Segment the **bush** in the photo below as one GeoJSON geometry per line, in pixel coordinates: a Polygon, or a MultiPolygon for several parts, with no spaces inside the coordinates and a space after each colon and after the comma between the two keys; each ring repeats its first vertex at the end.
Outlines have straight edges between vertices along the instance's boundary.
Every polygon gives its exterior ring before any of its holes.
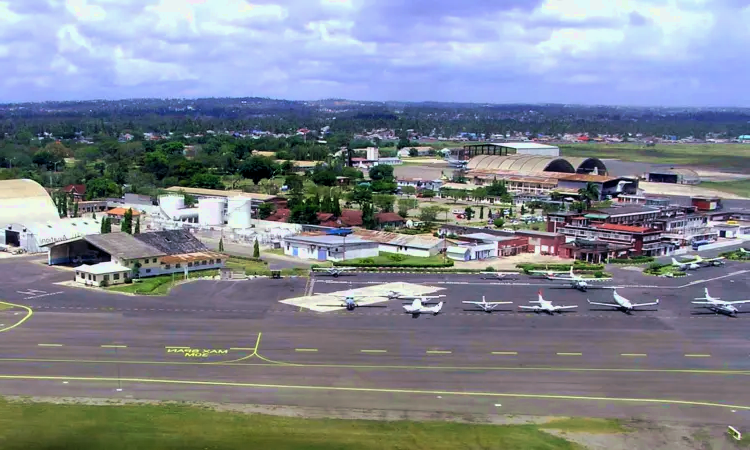
{"type": "Polygon", "coordinates": [[[485,271],[488,272],[495,272],[496,270],[493,266],[489,266],[485,268],[485,271]]]}
{"type": "Polygon", "coordinates": [[[126,284],[132,284],[133,282],[132,278],[129,277],[124,280],[125,285],[126,284]]]}
{"type": "Polygon", "coordinates": [[[497,228],[501,228],[503,227],[505,223],[503,219],[499,218],[493,221],[494,226],[497,228]]]}
{"type": "Polygon", "coordinates": [[[402,254],[390,254],[387,256],[389,260],[396,262],[400,262],[405,260],[406,258],[406,256],[402,254]]]}
{"type": "Polygon", "coordinates": [[[107,280],[103,280],[100,285],[100,287],[108,287],[109,285],[108,281],[107,280]]]}
{"type": "Polygon", "coordinates": [[[604,272],[602,271],[597,271],[594,273],[594,277],[597,278],[604,278],[604,272]]]}
{"type": "Polygon", "coordinates": [[[375,263],[375,262],[374,258],[363,258],[360,262],[361,264],[366,265],[371,265],[375,263]]]}

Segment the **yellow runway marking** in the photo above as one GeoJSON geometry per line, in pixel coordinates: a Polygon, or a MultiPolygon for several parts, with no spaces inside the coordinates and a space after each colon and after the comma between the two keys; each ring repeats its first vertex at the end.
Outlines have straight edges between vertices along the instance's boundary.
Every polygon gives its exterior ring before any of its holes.
{"type": "Polygon", "coordinates": [[[363,350],[359,350],[363,353],[385,353],[388,351],[386,350],[379,350],[369,349],[365,349],[363,350]]]}
{"type": "Polygon", "coordinates": [[[426,351],[427,354],[451,354],[452,352],[453,351],[439,350],[433,350],[431,351],[426,351]]]}
{"type": "Polygon", "coordinates": [[[99,347],[104,348],[127,348],[127,346],[125,345],[102,345],[99,347]]]}
{"type": "Polygon", "coordinates": [[[501,351],[494,351],[490,353],[494,355],[517,355],[518,353],[519,352],[501,351]]]}
{"type": "Polygon", "coordinates": [[[246,350],[251,352],[250,354],[244,357],[229,361],[221,362],[212,362],[206,364],[211,364],[215,365],[222,364],[238,363],[256,356],[261,357],[257,353],[260,344],[262,333],[259,331],[254,348],[246,350]]]}
{"type": "Polygon", "coordinates": [[[555,353],[559,356],[582,356],[582,353],[578,352],[557,352],[559,353],[555,353]]]}
{"type": "Polygon", "coordinates": [[[192,347],[184,346],[166,346],[165,349],[189,349],[192,347]]]}
{"type": "Polygon", "coordinates": [[[33,314],[32,309],[26,306],[14,304],[8,302],[0,301],[0,305],[1,304],[24,309],[26,312],[25,316],[20,320],[14,324],[10,326],[0,329],[0,332],[4,332],[9,331],[19,326],[29,319],[33,314]]]}
{"type": "Polygon", "coordinates": [[[318,352],[318,349],[310,348],[297,348],[296,347],[295,352],[318,352]]]}
{"type": "Polygon", "coordinates": [[[625,357],[645,357],[648,355],[644,353],[623,353],[619,355],[625,357]]]}
{"type": "Polygon", "coordinates": [[[39,343],[41,344],[36,344],[40,347],[61,347],[64,345],[60,344],[53,344],[39,343]]]}
{"type": "Polygon", "coordinates": [[[708,354],[686,354],[683,356],[688,357],[694,357],[698,358],[709,357],[712,355],[708,354]]]}
{"type": "Polygon", "coordinates": [[[330,386],[298,385],[283,385],[211,381],[141,378],[74,377],[15,375],[0,375],[0,380],[57,380],[91,382],[111,382],[115,381],[137,383],[232,387],[238,387],[260,389],[287,389],[330,392],[357,392],[391,394],[424,395],[449,395],[459,397],[482,397],[561,400],[636,403],[644,403],[670,405],[677,405],[700,406],[740,410],[750,411],[750,406],[708,402],[667,399],[635,398],[625,398],[598,396],[582,396],[547,394],[532,394],[510,393],[451,391],[374,388],[365,388],[330,386]]]}

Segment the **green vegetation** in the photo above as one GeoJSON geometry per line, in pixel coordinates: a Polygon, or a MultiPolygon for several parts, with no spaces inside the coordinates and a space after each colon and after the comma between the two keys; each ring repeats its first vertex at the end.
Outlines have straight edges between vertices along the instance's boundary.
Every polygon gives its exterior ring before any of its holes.
{"type": "Polygon", "coordinates": [[[729,260],[738,261],[745,261],[750,262],[750,254],[743,254],[739,249],[734,251],[726,252],[721,253],[719,256],[724,257],[729,260]]]}
{"type": "Polygon", "coordinates": [[[733,194],[743,197],[750,198],[750,179],[739,180],[722,182],[712,182],[704,181],[700,183],[700,187],[710,189],[716,190],[733,194]]]}
{"type": "Polygon", "coordinates": [[[143,449],[154,450],[257,449],[290,450],[370,450],[399,449],[422,450],[501,450],[556,450],[579,449],[577,445],[543,431],[540,425],[480,425],[445,422],[427,422],[309,419],[213,411],[208,409],[170,404],[101,406],[35,403],[15,403],[0,401],[0,441],[4,450],[50,449],[65,450],[116,450],[143,449]]]}
{"type": "Polygon", "coordinates": [[[658,144],[652,148],[641,144],[582,144],[560,145],[562,156],[575,156],[619,159],[625,161],[683,165],[697,165],[720,168],[735,169],[750,166],[750,145],[744,144],[658,144]]]}
{"type": "Polygon", "coordinates": [[[425,257],[418,257],[385,252],[381,252],[377,257],[371,258],[362,258],[338,262],[334,262],[334,266],[357,267],[400,267],[404,268],[431,267],[453,267],[453,261],[439,256],[425,257]]]}
{"type": "Polygon", "coordinates": [[[628,432],[629,430],[623,426],[619,420],[609,419],[583,418],[565,418],[538,425],[542,429],[551,429],[574,433],[603,434],[616,434],[628,432]]]}
{"type": "MultiPolygon", "coordinates": [[[[225,263],[225,267],[238,272],[243,272],[247,275],[270,276],[271,272],[267,261],[256,258],[248,258],[237,256],[230,256],[225,263]]],[[[294,268],[292,269],[282,269],[281,271],[282,275],[287,276],[293,275],[298,276],[306,276],[309,272],[309,270],[305,268],[294,268]]]]}
{"type": "Polygon", "coordinates": [[[644,264],[653,262],[656,258],[649,256],[635,256],[627,258],[610,258],[608,261],[609,264],[616,264],[635,265],[644,264]]]}
{"type": "MultiPolygon", "coordinates": [[[[112,286],[105,288],[111,291],[142,295],[165,295],[178,283],[184,280],[184,273],[176,273],[173,275],[163,275],[154,277],[142,278],[138,281],[131,283],[112,286]]],[[[214,269],[196,271],[188,273],[188,278],[214,277],[218,275],[219,271],[214,269]]]]}
{"type": "Polygon", "coordinates": [[[643,271],[644,274],[649,275],[660,276],[669,275],[677,277],[686,276],[685,272],[681,271],[676,267],[669,263],[665,264],[661,264],[656,262],[652,262],[654,263],[649,264],[648,268],[643,271]]]}
{"type": "MultiPolygon", "coordinates": [[[[515,265],[525,273],[528,274],[532,271],[569,271],[571,267],[571,264],[553,264],[531,263],[523,263],[515,265]]],[[[591,273],[605,270],[603,264],[593,264],[578,260],[575,260],[572,265],[575,272],[582,273],[591,273]]]]}

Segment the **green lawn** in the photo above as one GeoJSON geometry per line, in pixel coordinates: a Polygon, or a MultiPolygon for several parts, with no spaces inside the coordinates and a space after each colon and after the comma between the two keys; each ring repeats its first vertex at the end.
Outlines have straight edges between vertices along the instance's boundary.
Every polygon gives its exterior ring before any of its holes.
{"type": "MultiPolygon", "coordinates": [[[[235,271],[240,272],[244,271],[245,275],[259,275],[270,276],[271,272],[267,261],[259,261],[248,258],[245,258],[237,256],[230,256],[225,263],[225,267],[233,269],[235,271]]],[[[306,268],[294,268],[292,269],[282,269],[281,274],[285,276],[293,275],[302,276],[307,275],[310,271],[306,268]]]]}
{"type": "MultiPolygon", "coordinates": [[[[153,277],[143,278],[140,281],[129,284],[117,285],[106,288],[112,291],[142,295],[166,295],[176,283],[184,279],[184,275],[180,272],[173,275],[165,275],[153,277]]],[[[195,278],[213,276],[218,275],[219,271],[214,269],[189,272],[188,278],[195,278]]]]}
{"type": "MultiPolygon", "coordinates": [[[[370,258],[362,258],[343,261],[334,263],[335,266],[347,266],[370,267],[388,266],[411,267],[446,267],[446,262],[442,256],[423,257],[419,257],[383,252],[376,257],[370,258]]],[[[452,260],[448,259],[448,264],[452,265],[452,260]]]]}
{"type": "Polygon", "coordinates": [[[701,182],[699,186],[705,188],[712,189],[737,195],[744,197],[750,198],[750,179],[741,180],[722,182],[701,182]]]}
{"type": "MultiPolygon", "coordinates": [[[[513,449],[534,450],[579,449],[577,445],[542,431],[539,425],[480,425],[438,422],[377,421],[318,419],[306,419],[213,411],[205,408],[171,405],[94,406],[35,403],[10,403],[0,399],[0,442],[4,450],[52,449],[59,450],[193,450],[218,449],[319,450],[432,450],[513,449]]],[[[570,432],[588,427],[581,421],[570,432]]],[[[555,429],[560,425],[552,424],[546,428],[555,429]]]]}
{"type": "Polygon", "coordinates": [[[750,166],[750,145],[746,144],[658,144],[654,147],[646,147],[642,145],[625,143],[623,144],[581,144],[559,145],[562,156],[573,156],[607,158],[638,162],[685,165],[697,165],[709,167],[729,169],[736,169],[750,166]]]}

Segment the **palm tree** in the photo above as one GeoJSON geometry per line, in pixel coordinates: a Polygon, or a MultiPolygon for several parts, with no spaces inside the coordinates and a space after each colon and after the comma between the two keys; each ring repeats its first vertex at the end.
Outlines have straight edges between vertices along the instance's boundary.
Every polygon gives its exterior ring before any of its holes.
{"type": "Polygon", "coordinates": [[[592,182],[588,182],[585,188],[578,189],[578,194],[586,205],[586,209],[590,209],[592,201],[598,201],[600,194],[598,186],[592,182]]]}

